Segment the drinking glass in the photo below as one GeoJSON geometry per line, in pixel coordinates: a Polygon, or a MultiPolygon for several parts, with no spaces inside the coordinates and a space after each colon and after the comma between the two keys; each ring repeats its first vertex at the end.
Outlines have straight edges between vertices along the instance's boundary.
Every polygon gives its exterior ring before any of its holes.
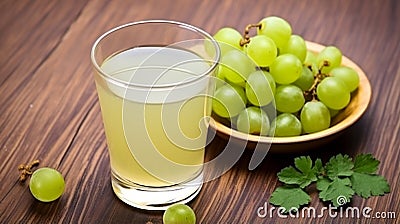
{"type": "Polygon", "coordinates": [[[162,210],[173,203],[186,203],[195,197],[200,191],[203,181],[203,166],[208,124],[211,111],[211,97],[214,87],[213,78],[221,55],[218,45],[211,35],[194,26],[180,22],[163,20],[149,20],[130,23],[114,28],[100,36],[94,43],[91,53],[91,59],[95,72],[95,82],[100,104],[110,159],[112,188],[117,197],[131,206],[149,210],[162,210]]]}

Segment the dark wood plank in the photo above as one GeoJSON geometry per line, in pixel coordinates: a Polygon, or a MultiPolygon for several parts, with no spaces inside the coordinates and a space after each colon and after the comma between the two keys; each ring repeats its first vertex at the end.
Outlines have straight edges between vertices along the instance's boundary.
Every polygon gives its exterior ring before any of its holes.
{"type": "MultiPolygon", "coordinates": [[[[110,185],[109,160],[89,57],[90,46],[99,35],[111,27],[131,21],[158,18],[171,19],[190,23],[212,33],[225,25],[241,30],[249,23],[254,23],[269,15],[277,15],[287,19],[292,25],[294,33],[302,35],[305,39],[329,45],[335,45],[364,69],[372,85],[373,97],[369,108],[364,116],[335,141],[314,151],[287,155],[269,155],[257,169],[250,172],[247,168],[253,151],[247,150],[237,164],[221,177],[205,184],[199,196],[189,203],[195,210],[199,223],[337,223],[341,222],[362,223],[397,223],[400,215],[399,175],[400,115],[400,69],[398,61],[400,57],[400,6],[396,0],[380,1],[369,0],[339,1],[318,0],[300,1],[293,0],[277,1],[213,1],[209,0],[197,1],[123,1],[26,1],[19,0],[0,2],[0,153],[0,223],[162,223],[162,212],[143,211],[126,205],[115,197],[110,185]],[[379,172],[387,178],[391,186],[391,193],[384,196],[365,199],[355,196],[350,205],[360,208],[370,207],[376,212],[396,212],[397,219],[353,219],[324,216],[320,218],[309,219],[269,217],[261,218],[257,216],[257,209],[267,201],[275,188],[280,185],[275,174],[282,168],[291,164],[295,156],[308,154],[313,158],[321,157],[324,161],[339,152],[354,155],[361,153],[371,153],[381,161],[379,172]],[[42,159],[42,165],[58,168],[66,178],[66,191],[60,199],[51,203],[41,203],[33,199],[26,184],[21,186],[17,181],[18,176],[17,165],[36,158],[42,159]]],[[[224,149],[226,141],[216,136],[207,148],[207,158],[211,159],[224,149]]],[[[313,192],[311,206],[320,209],[327,206],[319,200],[317,194],[313,192]]]]}

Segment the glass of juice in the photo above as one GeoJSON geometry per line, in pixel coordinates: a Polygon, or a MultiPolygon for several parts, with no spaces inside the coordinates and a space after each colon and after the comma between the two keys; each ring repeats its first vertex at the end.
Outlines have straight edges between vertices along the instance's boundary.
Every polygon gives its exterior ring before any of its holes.
{"type": "Polygon", "coordinates": [[[100,36],[94,43],[91,53],[91,58],[95,71],[95,81],[101,109],[111,165],[111,182],[114,193],[124,202],[135,207],[150,210],[162,210],[174,203],[186,203],[195,197],[200,191],[203,181],[203,166],[208,124],[211,111],[211,97],[214,87],[213,79],[221,55],[218,45],[211,35],[200,29],[191,25],[179,22],[163,20],[149,20],[130,23],[114,28],[100,36]]]}

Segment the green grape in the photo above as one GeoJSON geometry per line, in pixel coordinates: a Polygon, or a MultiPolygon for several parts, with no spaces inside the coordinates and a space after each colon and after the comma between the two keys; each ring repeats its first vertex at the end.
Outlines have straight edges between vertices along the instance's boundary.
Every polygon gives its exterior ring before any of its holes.
{"type": "Polygon", "coordinates": [[[245,108],[246,104],[246,98],[245,94],[244,89],[238,86],[233,86],[229,84],[226,84],[216,89],[212,102],[213,101],[212,109],[217,115],[221,117],[228,118],[233,117],[237,115],[245,108]]]}
{"type": "Polygon", "coordinates": [[[241,86],[230,84],[235,90],[239,95],[240,96],[242,101],[244,104],[245,106],[247,103],[247,99],[244,88],[241,86]]]}
{"type": "Polygon", "coordinates": [[[259,28],[257,33],[260,34],[265,35],[270,38],[274,41],[278,49],[283,49],[286,45],[287,44],[292,33],[292,30],[290,24],[285,20],[279,17],[274,16],[270,16],[265,18],[260,21],[261,27],[259,28]]]}
{"type": "Polygon", "coordinates": [[[287,53],[292,54],[299,58],[300,62],[304,62],[305,59],[307,54],[307,49],[306,44],[304,40],[301,36],[297,35],[291,35],[289,40],[286,46],[282,49],[281,50],[280,54],[284,54],[287,53]]]}
{"type": "Polygon", "coordinates": [[[240,50],[244,49],[243,48],[240,44],[241,38],[242,40],[242,35],[236,30],[232,28],[228,27],[224,27],[219,30],[215,33],[213,37],[218,43],[220,47],[221,53],[221,55],[223,55],[234,48],[240,50]]]}
{"type": "Polygon", "coordinates": [[[317,95],[320,101],[326,105],[328,107],[332,109],[338,110],[342,109],[347,106],[350,101],[350,92],[349,92],[347,87],[339,78],[335,77],[327,77],[321,81],[317,87],[317,95]]]}
{"type": "Polygon", "coordinates": [[[273,40],[263,35],[258,35],[251,38],[249,43],[247,44],[245,49],[247,53],[247,54],[258,66],[262,67],[266,67],[270,65],[275,59],[277,55],[277,49],[275,44],[273,40]]]}
{"type": "Polygon", "coordinates": [[[330,114],[328,109],[322,102],[316,101],[311,101],[306,103],[301,111],[300,115],[300,119],[303,129],[305,133],[312,133],[324,130],[330,127],[330,114]]]}
{"type": "Polygon", "coordinates": [[[242,132],[252,134],[259,134],[265,136],[268,134],[270,126],[269,120],[267,115],[266,112],[257,107],[251,106],[242,111],[238,116],[236,126],[237,124],[237,129],[242,132]]]}
{"type": "Polygon", "coordinates": [[[277,111],[275,105],[275,101],[270,102],[272,103],[266,105],[262,107],[260,107],[261,109],[267,113],[268,117],[270,120],[274,119],[277,115],[277,111]]]}
{"type": "Polygon", "coordinates": [[[188,206],[184,204],[174,204],[167,208],[163,215],[163,223],[166,224],[195,224],[196,222],[196,216],[193,210],[188,206]]]}
{"type": "Polygon", "coordinates": [[[321,67],[321,72],[324,74],[328,74],[332,69],[341,65],[342,55],[341,51],[337,48],[334,46],[327,46],[318,54],[317,59],[317,65],[320,69],[321,67]],[[328,62],[328,66],[323,66],[324,62],[328,62]]]}
{"type": "Polygon", "coordinates": [[[248,101],[252,104],[256,106],[263,106],[268,104],[273,100],[275,91],[276,85],[272,77],[268,72],[262,71],[258,71],[254,72],[248,77],[245,90],[248,101]]]}
{"type": "MultiPolygon", "coordinates": [[[[215,87],[218,88],[225,84],[226,83],[225,78],[222,72],[221,73],[221,69],[217,69],[216,74],[215,83],[215,87]]],[[[219,68],[218,66],[217,68],[219,68]]]]}
{"type": "Polygon", "coordinates": [[[276,83],[275,81],[269,72],[262,70],[262,71],[264,75],[267,79],[270,85],[271,90],[273,94],[275,94],[276,88],[276,83]]]}
{"type": "Polygon", "coordinates": [[[336,116],[340,111],[341,110],[336,110],[329,108],[328,108],[330,113],[330,117],[332,118],[336,116]]]}
{"type": "Polygon", "coordinates": [[[270,68],[270,73],[274,79],[278,84],[289,84],[297,80],[300,76],[302,72],[302,64],[299,59],[295,56],[291,54],[284,54],[279,56],[278,56],[271,65],[270,68]]]}
{"type": "Polygon", "coordinates": [[[247,78],[251,73],[255,71],[255,65],[250,58],[241,51],[237,50],[231,50],[224,55],[221,59],[219,69],[222,71],[220,71],[227,81],[235,84],[244,86],[247,78]]]}
{"type": "Polygon", "coordinates": [[[293,84],[299,87],[301,90],[306,91],[310,89],[314,82],[314,76],[312,72],[308,67],[304,66],[303,67],[301,75],[293,84]]]}
{"type": "Polygon", "coordinates": [[[61,173],[54,169],[46,167],[37,169],[32,175],[29,186],[32,194],[37,200],[44,202],[48,202],[53,201],[60,197],[64,191],[65,186],[65,182],[63,177],[61,173]]]}
{"type": "Polygon", "coordinates": [[[277,87],[275,95],[275,101],[277,110],[281,112],[288,113],[294,113],[300,110],[304,104],[305,103],[305,99],[302,90],[298,87],[294,85],[282,85],[277,87]]]}
{"type": "Polygon", "coordinates": [[[342,67],[337,67],[331,70],[330,73],[331,76],[336,77],[340,79],[346,84],[347,88],[348,91],[353,92],[358,87],[359,83],[359,77],[357,72],[353,69],[349,67],[341,66],[342,67]]]}
{"type": "Polygon", "coordinates": [[[317,58],[317,56],[312,52],[308,50],[306,56],[305,60],[304,61],[304,66],[309,67],[314,75],[318,73],[317,58]]]}
{"type": "Polygon", "coordinates": [[[302,127],[301,123],[297,117],[292,114],[288,113],[282,113],[274,119],[271,125],[270,136],[280,137],[299,136],[302,132],[302,127]]]}

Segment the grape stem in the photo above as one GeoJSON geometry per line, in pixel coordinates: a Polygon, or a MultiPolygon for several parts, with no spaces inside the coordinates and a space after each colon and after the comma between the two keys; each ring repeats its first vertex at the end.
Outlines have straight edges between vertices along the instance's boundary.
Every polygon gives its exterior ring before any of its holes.
{"type": "Polygon", "coordinates": [[[315,77],[312,85],[308,90],[304,91],[304,96],[307,102],[308,101],[316,100],[317,95],[316,92],[316,88],[317,86],[320,82],[322,80],[320,76],[322,74],[318,73],[315,77]]]}
{"type": "Polygon", "coordinates": [[[22,172],[21,173],[19,179],[20,182],[24,182],[27,178],[28,177],[33,173],[32,168],[35,168],[33,167],[38,166],[40,161],[39,160],[35,160],[29,164],[21,164],[18,166],[18,170],[22,172]]]}
{"type": "Polygon", "coordinates": [[[243,48],[244,45],[249,43],[250,41],[250,37],[249,35],[250,29],[255,28],[261,28],[262,24],[260,23],[256,24],[248,24],[245,28],[245,30],[243,34],[243,37],[240,41],[240,46],[242,46],[243,48]]]}
{"type": "Polygon", "coordinates": [[[325,78],[329,76],[329,74],[323,74],[322,72],[322,68],[325,66],[329,66],[329,62],[328,61],[324,61],[322,65],[318,70],[318,73],[315,75],[314,80],[314,81],[311,87],[303,93],[306,100],[307,101],[309,101],[318,100],[316,90],[319,83],[325,78]]]}
{"type": "Polygon", "coordinates": [[[318,67],[318,73],[321,74],[322,74],[322,71],[323,67],[327,67],[331,65],[330,64],[329,61],[325,60],[324,60],[321,66],[320,67],[319,69],[318,67]]]}

